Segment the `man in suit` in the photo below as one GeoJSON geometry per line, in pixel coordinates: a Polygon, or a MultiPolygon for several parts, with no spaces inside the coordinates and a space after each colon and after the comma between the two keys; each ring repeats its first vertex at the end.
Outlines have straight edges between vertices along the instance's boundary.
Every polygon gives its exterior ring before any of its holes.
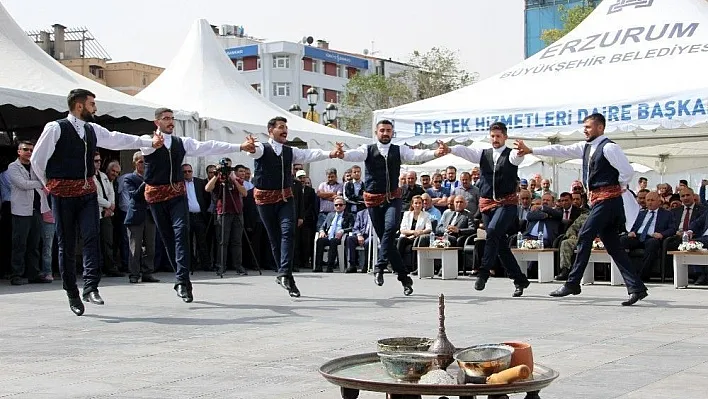
{"type": "MultiPolygon", "coordinates": [[[[347,237],[346,242],[346,250],[348,254],[347,258],[350,263],[344,273],[356,273],[358,264],[358,253],[355,249],[359,246],[363,246],[366,254],[368,251],[370,240],[369,232],[370,228],[370,218],[368,213],[365,209],[357,213],[352,231],[353,234],[347,237]]],[[[367,270],[367,262],[364,262],[361,272],[366,274],[367,270]]]]}
{"type": "MultiPolygon", "coordinates": [[[[189,213],[189,226],[190,242],[193,246],[190,248],[192,270],[211,270],[211,257],[207,249],[206,238],[208,215],[208,209],[211,202],[206,200],[205,190],[206,182],[199,178],[193,177],[193,167],[186,163],[182,165],[186,190],[189,213]],[[196,254],[193,247],[196,243],[196,254]]],[[[231,159],[224,158],[228,165],[231,159]]]]}
{"type": "Polygon", "coordinates": [[[351,180],[345,183],[343,195],[348,205],[346,210],[354,215],[365,208],[364,199],[363,200],[364,185],[361,179],[361,167],[355,164],[351,169],[351,180]]]}
{"type": "Polygon", "coordinates": [[[133,156],[134,173],[126,174],[123,181],[124,187],[128,197],[126,216],[123,222],[128,231],[129,253],[129,282],[136,285],[142,276],[142,282],[149,283],[161,281],[153,276],[154,268],[155,240],[155,224],[148,210],[148,206],[144,194],[144,160],[141,151],[136,151],[133,156]],[[142,265],[143,241],[145,245],[145,263],[142,265]]]}
{"type": "MultiPolygon", "coordinates": [[[[553,208],[547,204],[543,204],[541,200],[534,199],[531,210],[527,216],[527,228],[524,234],[524,239],[537,240],[540,233],[543,232],[543,243],[545,248],[551,248],[556,237],[560,234],[562,215],[562,211],[553,208]]],[[[545,196],[551,197],[550,193],[542,195],[545,196]]]]}
{"type": "MultiPolygon", "coordinates": [[[[691,239],[702,243],[704,248],[708,248],[708,211],[705,211],[701,216],[697,217],[694,221],[690,223],[688,232],[691,239]]],[[[696,279],[695,284],[698,285],[705,285],[708,281],[708,273],[705,268],[702,268],[702,274],[696,279]]]]}
{"type": "Polygon", "coordinates": [[[558,209],[562,215],[561,224],[561,228],[559,233],[563,233],[579,216],[581,213],[581,209],[573,206],[572,198],[572,194],[568,192],[564,192],[559,195],[560,208],[558,209]]]}
{"type": "Polygon", "coordinates": [[[311,256],[313,256],[311,248],[311,240],[315,231],[315,227],[317,219],[318,209],[316,191],[310,186],[304,184],[304,180],[307,179],[307,173],[303,169],[296,172],[296,179],[302,183],[303,193],[302,197],[303,207],[302,217],[303,221],[300,234],[300,244],[301,248],[300,253],[300,265],[309,265],[311,256]]]}
{"type": "MultiPolygon", "coordinates": [[[[316,265],[312,272],[322,272],[322,256],[325,246],[329,246],[326,267],[326,272],[332,272],[337,258],[337,249],[345,235],[352,230],[354,219],[353,215],[349,212],[345,212],[346,202],[343,197],[335,197],[334,202],[335,211],[328,214],[320,230],[316,245],[316,265]]],[[[339,262],[344,262],[344,259],[340,259],[339,262]]]]}
{"type": "Polygon", "coordinates": [[[441,236],[448,234],[448,238],[451,247],[457,247],[462,245],[462,241],[464,237],[471,234],[477,230],[471,226],[471,216],[467,210],[467,203],[464,197],[460,195],[453,197],[454,210],[445,213],[442,218],[436,229],[436,235],[441,236]]]}
{"type": "MultiPolygon", "coordinates": [[[[701,205],[696,203],[694,192],[691,188],[686,187],[680,190],[680,199],[682,203],[682,206],[672,209],[671,211],[676,231],[677,231],[675,235],[667,238],[666,246],[668,251],[676,251],[681,243],[682,241],[683,232],[689,230],[690,224],[701,217],[705,210],[701,205]]],[[[697,283],[701,283],[702,281],[697,280],[697,283]]]]}
{"type": "Polygon", "coordinates": [[[532,196],[531,192],[525,189],[522,189],[519,194],[519,202],[517,214],[517,220],[518,228],[515,230],[522,231],[526,231],[527,220],[526,218],[528,214],[531,210],[532,196]]]}
{"type": "Polygon", "coordinates": [[[647,210],[641,211],[637,217],[633,226],[628,234],[621,237],[623,247],[630,250],[640,248],[644,248],[644,256],[642,260],[642,266],[638,271],[641,276],[643,271],[647,274],[651,272],[651,265],[654,259],[657,259],[661,251],[663,238],[673,236],[676,232],[676,227],[671,212],[661,207],[661,199],[658,193],[654,192],[649,192],[646,197],[647,210]]]}

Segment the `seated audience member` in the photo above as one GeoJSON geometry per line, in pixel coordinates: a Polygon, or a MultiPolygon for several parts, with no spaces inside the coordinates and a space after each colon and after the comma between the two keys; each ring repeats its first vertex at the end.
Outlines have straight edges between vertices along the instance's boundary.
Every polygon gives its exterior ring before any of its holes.
{"type": "Polygon", "coordinates": [[[454,201],[453,203],[454,209],[446,211],[442,216],[441,223],[436,227],[436,236],[444,236],[446,233],[451,247],[460,247],[464,242],[458,242],[466,236],[476,232],[476,228],[472,225],[471,216],[467,210],[467,204],[464,196],[454,196],[454,201]]]}
{"type": "MultiPolygon", "coordinates": [[[[429,214],[423,210],[423,201],[421,195],[417,195],[412,198],[409,210],[404,213],[400,226],[400,236],[397,242],[398,250],[404,260],[404,263],[411,263],[406,261],[407,255],[411,252],[411,248],[416,238],[421,237],[419,241],[421,246],[429,246],[429,235],[432,230],[432,226],[429,214]]],[[[409,271],[412,271],[412,264],[405,264],[409,271]]]]}
{"type": "MultiPolygon", "coordinates": [[[[320,230],[319,236],[316,242],[315,265],[313,272],[322,272],[322,257],[325,247],[329,246],[326,266],[326,272],[332,272],[338,256],[337,248],[340,244],[345,234],[351,231],[354,222],[352,213],[345,212],[346,203],[342,196],[338,196],[333,200],[335,211],[328,214],[320,230]]],[[[339,261],[344,262],[344,258],[339,261]]]]}
{"type": "Polygon", "coordinates": [[[624,248],[631,250],[639,248],[644,248],[644,254],[640,274],[643,270],[643,278],[648,277],[651,271],[651,264],[653,260],[658,259],[662,246],[663,238],[674,235],[676,231],[675,226],[671,212],[661,207],[662,201],[658,193],[654,192],[650,192],[646,196],[647,209],[640,212],[636,219],[634,224],[628,234],[621,237],[621,242],[624,248]]]}
{"type": "MultiPolygon", "coordinates": [[[[527,228],[524,234],[524,238],[530,240],[537,240],[541,231],[543,234],[543,241],[544,247],[551,248],[555,239],[560,233],[562,216],[562,212],[553,208],[547,204],[539,203],[539,199],[535,199],[532,204],[532,209],[527,216],[527,228]]],[[[544,194],[543,197],[546,197],[548,204],[548,199],[553,197],[549,194],[544,194]]]]}
{"type": "MultiPolygon", "coordinates": [[[[349,265],[345,271],[345,273],[356,273],[359,262],[359,255],[356,249],[359,246],[363,246],[366,254],[368,254],[369,246],[371,238],[369,234],[370,230],[370,219],[368,210],[364,209],[364,210],[357,212],[351,235],[348,236],[346,242],[346,247],[348,255],[349,265]]],[[[367,262],[363,262],[361,273],[367,273],[367,262]]]]}

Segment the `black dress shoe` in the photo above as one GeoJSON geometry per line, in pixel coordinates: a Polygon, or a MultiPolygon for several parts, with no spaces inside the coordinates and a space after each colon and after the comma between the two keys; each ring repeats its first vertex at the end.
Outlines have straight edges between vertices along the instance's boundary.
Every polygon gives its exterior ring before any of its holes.
{"type": "Polygon", "coordinates": [[[374,273],[374,280],[376,285],[378,286],[382,286],[384,283],[384,273],[380,271],[378,271],[374,273]]]}
{"type": "Polygon", "coordinates": [[[317,272],[322,272],[322,268],[321,266],[317,266],[313,268],[312,272],[319,273],[317,272]]]}
{"type": "Polygon", "coordinates": [[[577,295],[581,293],[581,291],[580,287],[570,287],[567,285],[563,285],[549,294],[551,295],[549,296],[556,297],[564,297],[572,294],[573,295],[577,295]]]}
{"type": "Polygon", "coordinates": [[[405,296],[410,296],[413,292],[413,287],[412,289],[413,281],[409,276],[406,276],[402,283],[404,289],[403,291],[405,296]]]}
{"type": "Polygon", "coordinates": [[[87,294],[83,294],[83,299],[85,302],[89,302],[98,305],[104,305],[104,301],[99,294],[98,291],[92,291],[87,294]]]}
{"type": "Polygon", "coordinates": [[[345,273],[349,274],[352,273],[356,273],[357,271],[356,267],[351,265],[345,269],[345,273]]]}
{"type": "Polygon", "coordinates": [[[296,284],[294,279],[291,275],[289,278],[290,282],[290,288],[288,292],[290,296],[296,298],[301,296],[301,294],[296,284]]]}
{"type": "Polygon", "coordinates": [[[570,271],[568,268],[562,268],[560,272],[554,279],[557,281],[566,281],[568,278],[570,271]]]}
{"type": "Polygon", "coordinates": [[[84,314],[85,308],[84,304],[83,303],[79,297],[75,297],[73,298],[69,298],[69,303],[71,311],[77,316],[80,316],[84,314]]]}
{"type": "Polygon", "coordinates": [[[327,273],[331,273],[333,272],[333,268],[331,267],[327,267],[325,271],[327,273]]]}
{"type": "Polygon", "coordinates": [[[187,284],[178,284],[175,288],[178,297],[182,298],[184,302],[188,303],[193,301],[193,297],[191,293],[188,289],[186,285],[187,284]]]}
{"type": "Polygon", "coordinates": [[[157,283],[161,281],[150,274],[144,274],[142,277],[142,282],[145,283],[157,283]]]}
{"type": "Polygon", "coordinates": [[[515,283],[515,290],[512,296],[515,297],[520,297],[523,295],[524,289],[529,287],[531,283],[527,280],[524,281],[519,283],[515,283]]]}
{"type": "Polygon", "coordinates": [[[648,295],[647,291],[641,291],[643,292],[634,293],[630,294],[630,295],[628,300],[621,303],[622,306],[630,306],[643,299],[647,297],[648,295]]]}
{"type": "Polygon", "coordinates": [[[480,291],[484,290],[488,279],[487,278],[480,275],[476,278],[475,285],[475,290],[480,291]]]}
{"type": "Polygon", "coordinates": [[[139,278],[137,277],[132,276],[130,277],[129,278],[129,283],[132,284],[137,284],[139,282],[139,278]]]}

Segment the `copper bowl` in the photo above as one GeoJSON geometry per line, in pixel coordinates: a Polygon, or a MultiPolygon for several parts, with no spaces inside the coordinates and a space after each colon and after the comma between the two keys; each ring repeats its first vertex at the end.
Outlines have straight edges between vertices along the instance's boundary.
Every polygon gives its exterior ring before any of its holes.
{"type": "Polygon", "coordinates": [[[514,348],[508,345],[500,344],[485,344],[483,345],[478,345],[459,350],[453,356],[460,368],[469,376],[474,377],[489,376],[493,374],[509,368],[514,348]]]}
{"type": "Polygon", "coordinates": [[[433,340],[428,338],[414,337],[396,337],[392,338],[381,339],[377,342],[378,352],[427,352],[433,342],[433,340]]]}

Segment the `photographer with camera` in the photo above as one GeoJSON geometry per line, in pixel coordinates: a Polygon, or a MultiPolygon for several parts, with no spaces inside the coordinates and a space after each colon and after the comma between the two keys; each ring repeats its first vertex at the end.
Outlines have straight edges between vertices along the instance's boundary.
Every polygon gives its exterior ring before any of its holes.
{"type": "Polygon", "coordinates": [[[205,186],[206,192],[212,192],[216,200],[216,208],[217,216],[215,227],[217,238],[219,245],[218,251],[219,255],[217,263],[218,267],[217,275],[223,276],[226,269],[227,253],[231,254],[231,261],[235,268],[238,275],[248,275],[242,264],[242,239],[244,230],[243,211],[243,202],[242,197],[247,197],[247,191],[243,186],[244,181],[236,175],[235,168],[231,168],[231,159],[223,158],[219,163],[216,173],[205,186]]]}

